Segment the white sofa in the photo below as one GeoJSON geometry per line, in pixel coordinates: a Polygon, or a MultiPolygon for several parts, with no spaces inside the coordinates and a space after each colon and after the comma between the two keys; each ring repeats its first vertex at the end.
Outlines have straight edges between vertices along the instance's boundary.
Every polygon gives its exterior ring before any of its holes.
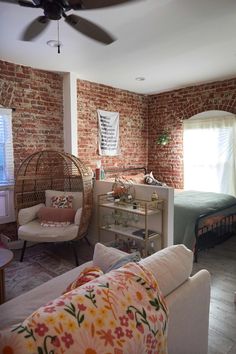
{"type": "MultiPolygon", "coordinates": [[[[164,249],[140,261],[145,267],[152,271],[165,298],[169,311],[168,339],[168,354],[207,354],[208,348],[208,335],[209,315],[210,293],[210,273],[206,270],[202,270],[191,277],[193,257],[192,252],[182,245],[176,245],[164,249]]],[[[93,265],[98,265],[104,272],[113,263],[123,256],[124,252],[98,244],[96,244],[94,253],[93,260],[82,265],[41,285],[36,288],[5,303],[0,306],[0,329],[16,324],[22,321],[34,311],[41,306],[61,295],[67,285],[75,279],[83,268],[93,265]]]]}

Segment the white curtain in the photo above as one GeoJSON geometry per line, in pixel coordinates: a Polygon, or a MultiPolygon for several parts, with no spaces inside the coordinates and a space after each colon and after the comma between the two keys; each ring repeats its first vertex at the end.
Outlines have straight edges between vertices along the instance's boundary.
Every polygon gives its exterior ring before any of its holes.
{"type": "Polygon", "coordinates": [[[12,112],[10,109],[0,108],[0,185],[13,184],[14,180],[14,166],[13,151],[12,128],[12,112]]]}
{"type": "Polygon", "coordinates": [[[236,195],[236,135],[236,118],[233,114],[229,116],[191,119],[184,121],[184,188],[205,191],[209,191],[236,195]]]}

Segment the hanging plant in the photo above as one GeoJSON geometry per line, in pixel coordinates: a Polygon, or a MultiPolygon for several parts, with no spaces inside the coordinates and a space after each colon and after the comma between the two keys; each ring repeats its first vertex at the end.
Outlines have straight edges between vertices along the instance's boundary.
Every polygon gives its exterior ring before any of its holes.
{"type": "Polygon", "coordinates": [[[163,133],[158,136],[160,137],[158,137],[156,142],[158,143],[156,144],[163,145],[167,145],[169,143],[170,139],[170,137],[168,133],[166,132],[163,133]]]}

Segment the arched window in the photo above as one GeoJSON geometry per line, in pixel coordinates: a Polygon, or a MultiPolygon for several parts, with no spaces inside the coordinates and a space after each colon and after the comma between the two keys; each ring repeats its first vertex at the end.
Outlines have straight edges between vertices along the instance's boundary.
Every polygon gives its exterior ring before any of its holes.
{"type": "Polygon", "coordinates": [[[227,112],[217,111],[209,111],[197,115],[184,122],[184,188],[205,191],[209,191],[236,195],[236,188],[235,184],[236,178],[236,116],[227,112]]]}

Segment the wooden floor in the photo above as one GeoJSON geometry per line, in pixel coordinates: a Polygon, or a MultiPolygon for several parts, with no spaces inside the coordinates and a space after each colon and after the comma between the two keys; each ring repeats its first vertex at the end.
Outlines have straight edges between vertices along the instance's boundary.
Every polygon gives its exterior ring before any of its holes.
{"type": "Polygon", "coordinates": [[[234,302],[234,294],[236,291],[236,235],[225,242],[208,251],[203,251],[199,253],[199,259],[197,265],[195,262],[193,269],[193,273],[204,268],[210,272],[211,276],[211,296],[210,313],[209,336],[209,347],[208,354],[236,354],[236,305],[234,302]]]}

